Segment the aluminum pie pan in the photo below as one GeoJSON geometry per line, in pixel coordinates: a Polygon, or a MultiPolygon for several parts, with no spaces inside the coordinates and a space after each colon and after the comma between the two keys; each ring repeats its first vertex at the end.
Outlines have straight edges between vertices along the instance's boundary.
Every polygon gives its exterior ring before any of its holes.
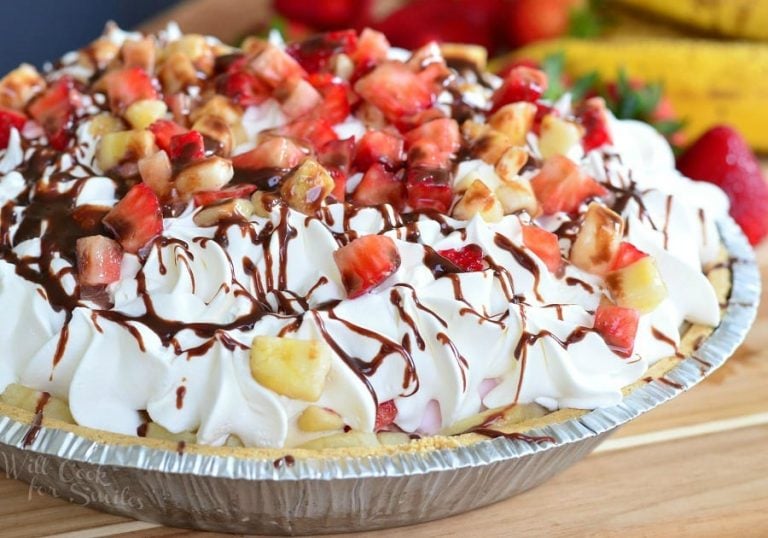
{"type": "Polygon", "coordinates": [[[327,458],[298,458],[290,466],[284,461],[172,451],[137,445],[115,445],[74,432],[42,426],[30,444],[30,423],[0,415],[0,467],[11,477],[30,483],[30,487],[74,503],[133,518],[173,526],[228,532],[276,534],[315,534],[368,530],[412,524],[446,517],[496,502],[530,489],[583,458],[618,427],[694,386],[725,362],[744,339],[756,315],[760,294],[760,277],[752,249],[736,224],[729,218],[717,223],[731,263],[732,287],[721,323],[699,348],[664,375],[665,382],[653,381],[634,390],[615,406],[594,410],[582,416],[525,432],[530,436],[551,437],[553,441],[535,442],[502,437],[457,447],[416,452],[401,452],[386,456],[327,458]]]}

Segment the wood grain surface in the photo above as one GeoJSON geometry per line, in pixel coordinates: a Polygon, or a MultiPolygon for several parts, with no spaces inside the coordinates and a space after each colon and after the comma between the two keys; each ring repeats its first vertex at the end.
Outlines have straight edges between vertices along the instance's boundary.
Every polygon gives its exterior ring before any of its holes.
{"type": "MultiPolygon", "coordinates": [[[[501,503],[451,518],[410,527],[407,531],[411,538],[458,536],[550,536],[679,536],[683,537],[768,536],[768,304],[765,291],[758,318],[747,340],[725,366],[696,388],[629,424],[586,459],[534,490],[501,503]]],[[[18,537],[50,535],[79,537],[98,536],[210,536],[214,534],[172,529],[101,513],[52,498],[0,473],[0,537],[18,537]]],[[[156,29],[172,18],[186,31],[214,34],[227,41],[236,40],[258,24],[268,11],[263,0],[191,0],[151,21],[143,29],[156,29]]],[[[763,277],[768,276],[768,244],[757,250],[763,277]]],[[[404,534],[403,528],[364,534],[376,538],[398,537],[404,534]]]]}

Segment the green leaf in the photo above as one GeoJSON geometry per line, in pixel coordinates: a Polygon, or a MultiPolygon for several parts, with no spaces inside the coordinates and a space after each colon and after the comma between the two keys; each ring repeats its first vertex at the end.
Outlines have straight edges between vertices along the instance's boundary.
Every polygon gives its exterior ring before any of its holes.
{"type": "Polygon", "coordinates": [[[569,14],[569,18],[568,35],[573,37],[584,38],[589,38],[599,36],[602,29],[602,22],[600,18],[590,6],[578,9],[572,9],[569,14]]]}
{"type": "Polygon", "coordinates": [[[570,89],[570,92],[574,101],[578,101],[584,99],[587,94],[591,91],[598,91],[601,84],[599,74],[595,71],[581,77],[574,81],[570,89]]]}
{"type": "Polygon", "coordinates": [[[653,123],[653,125],[662,135],[667,136],[671,135],[682,129],[685,125],[685,122],[681,120],[662,120],[653,123]]]}
{"type": "Polygon", "coordinates": [[[548,89],[543,93],[543,98],[554,101],[564,94],[567,90],[563,83],[563,75],[565,67],[565,55],[563,51],[546,56],[542,61],[540,65],[541,69],[548,77],[548,89]]]}

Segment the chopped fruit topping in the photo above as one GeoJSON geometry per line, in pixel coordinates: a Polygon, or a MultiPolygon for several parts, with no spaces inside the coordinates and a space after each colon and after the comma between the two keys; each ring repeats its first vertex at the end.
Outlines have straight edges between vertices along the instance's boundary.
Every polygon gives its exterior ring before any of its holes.
{"type": "Polygon", "coordinates": [[[579,116],[585,131],[582,141],[583,150],[587,152],[605,145],[613,143],[609,128],[605,102],[601,97],[587,99],[579,116]]]}
{"type": "Polygon", "coordinates": [[[545,214],[552,214],[562,211],[568,213],[576,213],[580,205],[590,198],[607,194],[606,188],[587,175],[573,161],[563,156],[555,155],[545,160],[542,168],[536,176],[531,179],[531,184],[545,214]]]}
{"type": "Polygon", "coordinates": [[[159,148],[166,152],[170,152],[171,140],[174,136],[187,132],[188,130],[173,121],[160,119],[150,124],[148,128],[155,136],[155,142],[159,148]]]}
{"type": "Polygon", "coordinates": [[[406,177],[406,184],[408,203],[413,210],[434,210],[447,214],[453,201],[453,192],[450,182],[450,171],[439,169],[409,168],[406,177]]]}
{"type": "Polygon", "coordinates": [[[163,222],[160,204],[157,197],[150,187],[141,183],[131,188],[127,193],[107,214],[103,220],[104,225],[111,231],[126,252],[136,254],[163,230],[163,222]]]}
{"type": "Polygon", "coordinates": [[[282,87],[278,89],[278,94],[285,93],[285,97],[281,102],[282,110],[288,118],[296,118],[317,109],[323,101],[322,97],[318,91],[307,81],[303,79],[294,79],[289,81],[282,87]]]}
{"type": "Polygon", "coordinates": [[[307,74],[300,64],[284,51],[277,47],[269,44],[263,51],[250,61],[250,67],[259,78],[273,88],[277,88],[285,81],[297,78],[304,78],[307,74]]]}
{"type": "Polygon", "coordinates": [[[116,241],[100,235],[79,238],[76,243],[76,252],[79,284],[87,286],[95,286],[109,284],[120,279],[121,265],[123,253],[121,247],[116,241]]]}
{"type": "Polygon", "coordinates": [[[361,170],[366,170],[372,165],[376,163],[381,163],[391,168],[395,167],[401,163],[403,159],[403,153],[404,141],[399,135],[385,131],[375,130],[368,130],[359,141],[356,150],[354,161],[356,169],[361,170]]]}
{"type": "Polygon", "coordinates": [[[459,219],[465,220],[469,220],[478,215],[487,222],[498,222],[504,216],[503,207],[493,192],[483,181],[476,179],[469,186],[453,209],[452,216],[459,219]]]}
{"type": "Polygon", "coordinates": [[[505,105],[496,111],[488,120],[490,127],[495,130],[504,135],[508,140],[507,146],[502,149],[505,150],[511,145],[518,146],[525,146],[527,135],[532,129],[536,113],[536,106],[530,103],[524,102],[517,102],[505,105]]]}
{"type": "Polygon", "coordinates": [[[604,279],[614,301],[618,306],[637,309],[642,313],[647,313],[655,309],[667,296],[668,292],[654,261],[650,256],[646,256],[625,267],[608,273],[604,279]]]}
{"type": "Polygon", "coordinates": [[[337,135],[328,121],[318,118],[300,118],[282,127],[278,130],[279,134],[295,138],[301,140],[306,140],[314,146],[318,148],[323,146],[329,142],[338,139],[337,135]]]}
{"type": "Polygon", "coordinates": [[[288,206],[308,215],[314,214],[320,207],[335,186],[333,179],[325,168],[313,159],[306,159],[301,165],[290,173],[284,180],[281,186],[280,193],[288,206]]]}
{"type": "Polygon", "coordinates": [[[105,77],[106,90],[110,105],[114,113],[121,114],[132,104],[141,100],[156,100],[158,97],[158,93],[154,86],[151,78],[147,72],[138,67],[130,67],[110,72],[105,77]]]}
{"type": "Polygon", "coordinates": [[[562,155],[567,155],[572,148],[578,145],[582,138],[582,128],[576,123],[562,119],[554,114],[547,114],[543,119],[540,126],[539,149],[541,156],[545,159],[557,154],[562,155]]]}
{"type": "Polygon", "coordinates": [[[553,233],[533,225],[523,225],[522,228],[523,241],[526,247],[533,251],[544,263],[551,272],[557,274],[562,267],[563,261],[559,246],[557,235],[553,233]]]}
{"type": "Polygon", "coordinates": [[[374,429],[377,432],[393,424],[397,415],[398,411],[394,400],[389,400],[378,404],[374,429]]]}
{"type": "Polygon", "coordinates": [[[215,115],[208,115],[207,114],[199,117],[192,126],[193,130],[198,132],[208,139],[209,143],[215,143],[206,151],[225,157],[229,156],[235,144],[235,135],[232,129],[223,118],[215,115]]]}
{"type": "Polygon", "coordinates": [[[226,187],[219,191],[201,192],[195,193],[193,197],[196,206],[204,206],[216,203],[224,200],[236,198],[249,198],[257,188],[257,185],[248,184],[243,184],[226,187]]]}
{"type": "Polygon", "coordinates": [[[386,36],[382,33],[365,27],[359,35],[356,50],[351,54],[351,58],[358,67],[359,75],[363,74],[374,65],[386,59],[390,46],[386,36]]]}
{"type": "Polygon", "coordinates": [[[124,116],[134,129],[145,129],[156,121],[164,116],[167,111],[167,106],[165,101],[154,99],[136,101],[125,109],[124,116]]]}
{"type": "Polygon", "coordinates": [[[70,407],[67,401],[52,395],[34,390],[15,383],[10,383],[0,395],[0,402],[35,413],[39,412],[40,402],[42,401],[46,402],[44,408],[45,418],[48,420],[59,420],[69,424],[75,423],[70,411],[70,407]]]}
{"type": "Polygon", "coordinates": [[[0,149],[4,149],[7,148],[10,136],[11,129],[14,128],[20,131],[26,122],[26,117],[24,114],[8,108],[0,107],[0,149]]]}
{"type": "Polygon", "coordinates": [[[102,171],[107,172],[114,170],[117,166],[129,161],[134,162],[151,155],[156,151],[154,135],[148,130],[130,130],[104,134],[99,141],[96,150],[96,162],[102,171]]]}
{"type": "Polygon", "coordinates": [[[458,124],[454,119],[442,118],[427,122],[405,133],[405,146],[408,152],[408,161],[410,166],[429,168],[449,168],[451,160],[460,147],[461,137],[458,124]]]}
{"type": "Polygon", "coordinates": [[[603,304],[599,306],[595,314],[594,324],[594,328],[603,338],[608,346],[618,353],[626,357],[632,356],[639,320],[640,313],[635,309],[603,304]]]}
{"type": "Polygon", "coordinates": [[[22,64],[4,76],[0,81],[0,106],[21,111],[33,97],[45,89],[46,83],[35,67],[28,64],[22,64]]]}
{"type": "Polygon", "coordinates": [[[617,250],[615,257],[611,266],[611,271],[622,269],[647,256],[648,254],[638,249],[628,242],[621,242],[617,250]]]}
{"type": "Polygon", "coordinates": [[[327,70],[331,59],[334,55],[342,53],[349,54],[356,50],[357,36],[355,30],[342,30],[318,35],[303,41],[291,44],[286,47],[286,52],[299,62],[308,73],[315,73],[327,70]]]}
{"type": "Polygon", "coordinates": [[[512,69],[507,75],[501,87],[493,94],[493,111],[497,110],[503,106],[508,104],[522,101],[532,103],[537,101],[547,89],[548,84],[547,75],[541,70],[523,66],[519,66],[512,69]]]}
{"type": "Polygon", "coordinates": [[[604,274],[611,270],[624,233],[624,221],[622,217],[603,205],[594,202],[589,205],[580,229],[571,249],[570,258],[572,263],[583,270],[596,274],[604,274]]]}
{"type": "Polygon", "coordinates": [[[271,89],[257,77],[253,74],[243,71],[233,71],[235,72],[226,73],[217,78],[216,85],[218,92],[228,97],[237,104],[245,107],[260,104],[268,99],[270,96],[271,89]]]}
{"type": "Polygon", "coordinates": [[[344,428],[344,422],[340,415],[328,409],[310,404],[300,415],[297,420],[297,424],[300,430],[307,432],[316,432],[338,430],[344,428]]]}
{"type": "Polygon", "coordinates": [[[328,172],[331,176],[334,182],[334,187],[330,195],[339,201],[344,201],[346,197],[346,184],[348,176],[350,172],[351,163],[355,145],[354,136],[344,140],[334,140],[317,149],[317,156],[318,160],[328,172]]]}
{"type": "Polygon", "coordinates": [[[347,83],[337,77],[334,77],[329,74],[320,73],[311,75],[310,74],[309,81],[320,93],[322,97],[322,102],[313,113],[313,116],[321,118],[331,124],[336,124],[344,121],[350,115],[350,105],[348,96],[349,88],[347,83]]]}
{"type": "Polygon", "coordinates": [[[156,56],[155,39],[149,35],[137,40],[127,40],[122,44],[121,52],[123,63],[126,67],[138,67],[149,73],[154,71],[156,56]]]}
{"type": "Polygon", "coordinates": [[[143,182],[151,188],[159,198],[166,198],[171,192],[172,188],[172,176],[173,174],[172,165],[165,151],[161,150],[151,155],[143,158],[138,161],[138,169],[143,182]]]}
{"type": "Polygon", "coordinates": [[[204,140],[200,132],[193,130],[173,136],[170,141],[169,152],[169,156],[172,161],[190,162],[201,159],[205,157],[205,149],[204,140]]]}
{"type": "Polygon", "coordinates": [[[678,169],[685,175],[693,179],[713,183],[724,190],[730,201],[730,214],[739,225],[751,244],[756,245],[768,234],[768,184],[761,170],[760,163],[742,135],[729,126],[717,126],[706,132],[678,158],[678,169]]]}
{"type": "Polygon", "coordinates": [[[307,156],[293,141],[288,138],[282,137],[269,137],[252,150],[233,157],[232,160],[233,166],[237,169],[256,170],[264,168],[276,168],[289,169],[298,165],[307,156]]]}
{"type": "Polygon", "coordinates": [[[482,248],[475,244],[469,244],[459,249],[447,249],[438,251],[438,254],[446,258],[465,271],[480,271],[484,269],[484,258],[482,248]]]}
{"type": "Polygon", "coordinates": [[[258,216],[266,218],[269,217],[273,209],[282,205],[284,205],[278,194],[264,191],[256,190],[251,197],[251,202],[254,207],[254,213],[258,216]]]}
{"type": "Polygon", "coordinates": [[[76,106],[80,99],[74,88],[74,80],[70,77],[64,76],[52,84],[29,105],[29,113],[44,129],[51,145],[54,149],[63,150],[67,147],[72,136],[73,123],[76,106]]]}
{"type": "Polygon", "coordinates": [[[109,113],[105,112],[95,116],[90,120],[89,131],[93,137],[100,137],[108,133],[116,132],[125,130],[125,123],[119,118],[109,113]]]}
{"type": "Polygon", "coordinates": [[[357,81],[354,87],[358,94],[366,101],[379,108],[390,121],[397,121],[404,117],[416,114],[432,106],[435,99],[435,95],[429,83],[422,79],[408,67],[401,63],[393,62],[385,62],[357,81]]]}
{"type": "Polygon", "coordinates": [[[362,206],[371,206],[388,203],[400,211],[405,206],[406,190],[405,183],[391,172],[384,164],[376,163],[369,167],[352,196],[352,201],[356,204],[362,206]]]}
{"type": "Polygon", "coordinates": [[[196,225],[203,227],[217,225],[222,222],[231,222],[236,220],[240,221],[248,219],[254,213],[254,208],[250,201],[238,198],[236,199],[223,200],[205,207],[194,215],[193,220],[196,225]]]}
{"type": "Polygon", "coordinates": [[[376,447],[381,446],[375,433],[371,432],[349,431],[350,432],[337,433],[317,438],[298,446],[299,449],[320,450],[338,448],[369,447],[376,447]]]}
{"type": "Polygon", "coordinates": [[[331,366],[331,352],[326,343],[320,340],[302,340],[290,338],[270,336],[256,336],[251,347],[250,358],[250,370],[255,381],[278,394],[303,401],[315,402],[320,398],[331,366]]]}
{"type": "Polygon", "coordinates": [[[333,255],[340,272],[343,284],[350,299],[364,294],[380,284],[390,276],[399,268],[401,261],[400,255],[394,242],[391,238],[380,235],[367,235],[355,239],[335,251],[333,255]]]}
{"type": "Polygon", "coordinates": [[[232,178],[234,174],[232,164],[229,160],[216,156],[196,161],[188,165],[179,172],[175,181],[176,188],[180,194],[184,195],[210,191],[215,191],[219,190],[227,184],[232,178]]]}

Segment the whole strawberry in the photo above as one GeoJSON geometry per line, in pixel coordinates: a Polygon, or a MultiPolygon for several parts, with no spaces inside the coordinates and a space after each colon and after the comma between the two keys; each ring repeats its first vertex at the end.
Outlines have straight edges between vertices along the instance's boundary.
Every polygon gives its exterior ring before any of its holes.
{"type": "Polygon", "coordinates": [[[685,175],[693,179],[710,182],[720,187],[727,195],[731,204],[730,212],[753,246],[760,242],[768,233],[768,188],[757,158],[740,133],[728,126],[716,126],[705,133],[678,158],[678,169],[685,175]]]}

